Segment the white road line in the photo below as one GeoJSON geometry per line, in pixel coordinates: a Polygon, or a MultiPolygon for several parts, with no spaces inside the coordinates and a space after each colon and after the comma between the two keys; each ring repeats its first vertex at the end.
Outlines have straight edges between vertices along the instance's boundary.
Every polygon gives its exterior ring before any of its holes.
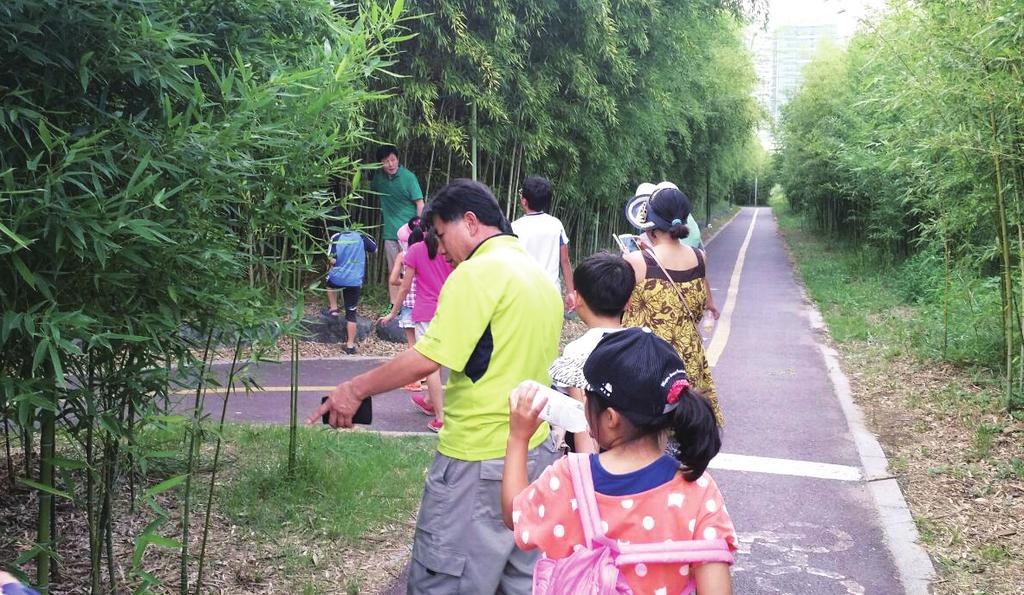
{"type": "Polygon", "coordinates": [[[856,467],[844,465],[816,462],[725,453],[720,453],[710,462],[709,469],[723,470],[770,474],[843,481],[860,481],[863,477],[861,470],[856,467]]]}
{"type": "Polygon", "coordinates": [[[726,345],[731,331],[731,317],[736,304],[740,279],[745,260],[745,256],[754,230],[759,210],[754,211],[746,236],[737,256],[730,282],[725,303],[722,309],[712,338],[706,350],[706,358],[710,367],[714,368],[726,345]]]}

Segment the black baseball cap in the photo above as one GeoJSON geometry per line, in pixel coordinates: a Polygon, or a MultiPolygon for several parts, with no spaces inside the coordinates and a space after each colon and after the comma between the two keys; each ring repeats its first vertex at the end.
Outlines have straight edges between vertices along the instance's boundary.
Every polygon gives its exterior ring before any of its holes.
{"type": "Polygon", "coordinates": [[[683,362],[671,345],[656,335],[648,327],[628,329],[606,335],[593,350],[583,367],[583,374],[592,393],[596,393],[607,405],[620,412],[637,425],[645,425],[673,412],[679,398],[685,398],[684,391],[690,386],[683,362]]]}

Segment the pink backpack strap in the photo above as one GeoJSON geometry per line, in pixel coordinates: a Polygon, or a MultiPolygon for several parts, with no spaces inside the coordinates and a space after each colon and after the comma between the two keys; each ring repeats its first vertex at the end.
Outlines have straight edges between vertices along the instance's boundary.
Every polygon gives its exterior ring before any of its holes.
{"type": "Polygon", "coordinates": [[[593,484],[589,454],[581,453],[568,453],[568,464],[573,484],[574,493],[576,497],[578,509],[587,545],[591,547],[605,535],[601,525],[601,519],[596,500],[593,484]]]}
{"type": "Polygon", "coordinates": [[[622,544],[619,548],[619,554],[616,560],[617,565],[645,563],[683,563],[681,564],[720,562],[732,564],[734,557],[727,543],[724,539],[708,540],[669,541],[660,543],[622,544]]]}

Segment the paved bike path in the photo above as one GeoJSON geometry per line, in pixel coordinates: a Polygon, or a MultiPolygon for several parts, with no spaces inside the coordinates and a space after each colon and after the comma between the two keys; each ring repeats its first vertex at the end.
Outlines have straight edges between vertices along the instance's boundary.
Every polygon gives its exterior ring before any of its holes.
{"type": "MultiPolygon", "coordinates": [[[[744,208],[708,245],[708,274],[717,305],[724,314],[706,341],[726,422],[723,451],[711,465],[739,534],[740,550],[733,572],[735,593],[850,594],[923,593],[923,582],[912,580],[927,574],[931,567],[904,564],[902,574],[895,561],[915,552],[905,527],[893,527],[892,518],[909,519],[897,505],[903,501],[895,487],[896,504],[878,502],[877,469],[863,470],[863,444],[873,439],[849,424],[823,356],[819,332],[812,328],[812,319],[769,208],[744,208]]],[[[234,397],[228,411],[232,420],[280,423],[288,421],[288,364],[262,366],[256,373],[264,386],[284,389],[234,397]]],[[[300,362],[300,383],[307,389],[300,393],[300,419],[309,414],[329,386],[375,365],[378,360],[360,359],[310,360],[300,362]]],[[[374,398],[374,431],[424,431],[429,418],[413,408],[403,390],[374,398]]],[[[206,407],[219,411],[219,399],[211,398],[206,407]]],[[[401,583],[387,592],[404,591],[401,583]]]]}

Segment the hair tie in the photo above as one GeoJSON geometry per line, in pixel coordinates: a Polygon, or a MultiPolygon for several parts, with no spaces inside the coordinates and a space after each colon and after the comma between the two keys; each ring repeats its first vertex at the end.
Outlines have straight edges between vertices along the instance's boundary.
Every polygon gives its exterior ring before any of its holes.
{"type": "Polygon", "coordinates": [[[680,393],[690,387],[688,380],[684,379],[680,379],[673,383],[668,393],[666,401],[670,406],[675,404],[679,401],[680,393]]]}
{"type": "Polygon", "coordinates": [[[681,219],[676,218],[672,220],[671,225],[673,225],[673,226],[682,224],[682,223],[681,219]]]}

